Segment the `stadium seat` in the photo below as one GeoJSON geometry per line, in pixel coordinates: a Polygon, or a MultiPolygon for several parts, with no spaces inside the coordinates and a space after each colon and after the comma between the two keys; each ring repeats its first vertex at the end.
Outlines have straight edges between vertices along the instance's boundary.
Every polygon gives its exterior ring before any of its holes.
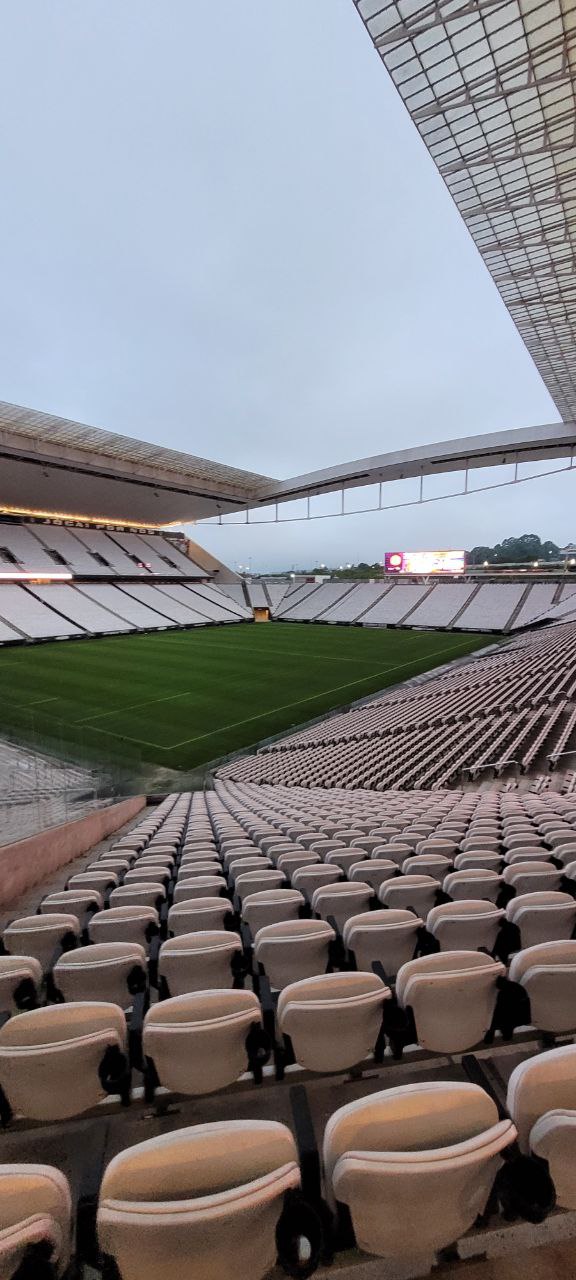
{"type": "Polygon", "coordinates": [[[186,880],[177,882],[174,888],[173,899],[174,904],[212,897],[223,896],[227,895],[227,887],[225,879],[218,875],[205,875],[186,880]]]}
{"type": "Polygon", "coordinates": [[[109,1164],[102,1183],[98,1211],[98,1234],[101,1252],[114,1260],[122,1280],[157,1280],[160,1275],[196,1280],[235,1280],[239,1277],[261,1280],[273,1268],[278,1253],[276,1234],[286,1195],[301,1185],[296,1147],[289,1129],[274,1121],[242,1120],[209,1123],[160,1135],[120,1153],[109,1164]]]}
{"type": "Polygon", "coordinates": [[[292,876],[292,887],[302,893],[306,901],[310,904],[314,893],[318,888],[335,883],[344,877],[340,867],[332,865],[320,864],[316,866],[299,868],[292,876]]]}
{"type": "Polygon", "coordinates": [[[296,920],[305,905],[304,897],[298,890],[285,888],[274,888],[251,894],[244,898],[242,906],[242,919],[248,926],[253,937],[259,929],[267,925],[286,920],[296,920]]]}
{"type": "Polygon", "coordinates": [[[482,899],[496,903],[500,894],[502,883],[502,876],[491,870],[483,868],[477,868],[451,872],[446,877],[443,883],[443,891],[454,901],[476,899],[482,899]]]}
{"type": "Polygon", "coordinates": [[[101,1002],[77,1002],[53,1005],[23,1013],[7,1021],[0,1029],[0,1082],[2,1118],[5,1122],[10,1112],[35,1120],[59,1120],[79,1115],[96,1105],[108,1092],[121,1094],[126,1100],[129,1081],[126,1057],[127,1033],[125,1016],[117,1005],[101,1002]]]}
{"type": "Polygon", "coordinates": [[[490,1029],[495,1011],[499,978],[506,974],[504,965],[476,951],[454,951],[428,955],[409,961],[398,972],[396,983],[396,997],[400,1008],[412,1013],[417,1041],[421,1048],[442,1053],[456,1053],[470,1048],[479,1043],[490,1029]]]}
{"type": "Polygon", "coordinates": [[[133,942],[106,942],[78,948],[63,954],[56,963],[53,970],[54,987],[65,1001],[103,1001],[119,1005],[125,1011],[131,1007],[136,993],[144,990],[147,982],[146,955],[143,945],[133,942]]]}
{"type": "Polygon", "coordinates": [[[261,1027],[262,1015],[259,1000],[252,991],[220,989],[174,996],[151,1007],[144,1020],[143,1045],[147,1068],[148,1094],[158,1085],[183,1095],[199,1095],[212,1093],[231,1085],[248,1069],[252,1062],[257,1063],[260,1043],[253,1033],[261,1027]]]}
{"type": "Polygon", "coordinates": [[[435,879],[440,885],[444,880],[446,876],[452,868],[452,861],[443,855],[429,852],[428,853],[416,854],[405,862],[402,867],[403,875],[425,875],[435,879]]]}
{"type": "Polygon", "coordinates": [[[398,872],[398,867],[393,861],[379,858],[377,859],[371,858],[350,866],[348,873],[348,879],[352,882],[360,882],[370,885],[376,894],[384,882],[397,876],[398,872]]]}
{"type": "Polygon", "coordinates": [[[235,893],[241,903],[248,897],[254,894],[281,888],[286,885],[286,878],[282,871],[266,868],[261,871],[253,870],[242,874],[236,878],[234,885],[235,893]]]}
{"type": "Polygon", "coordinates": [[[504,1151],[515,1141],[516,1131],[511,1120],[499,1120],[495,1104],[480,1087],[464,1083],[435,1082],[400,1086],[349,1103],[331,1116],[324,1134],[323,1155],[328,1197],[333,1206],[348,1205],[357,1246],[365,1252],[399,1262],[429,1255],[457,1242],[485,1210],[504,1151]]]}
{"type": "Polygon", "coordinates": [[[364,911],[369,911],[371,903],[375,897],[374,891],[368,883],[344,881],[318,888],[312,896],[311,906],[313,913],[322,919],[335,922],[340,934],[348,918],[364,911]]]}
{"type": "Polygon", "coordinates": [[[159,919],[157,910],[153,907],[123,905],[99,912],[91,917],[88,927],[88,935],[92,943],[106,943],[127,942],[140,944],[147,953],[152,938],[159,932],[159,919]]]}
{"type": "Polygon", "coordinates": [[[2,944],[7,954],[33,957],[41,964],[44,973],[48,970],[58,948],[67,948],[75,946],[80,936],[80,926],[77,916],[73,914],[55,912],[23,917],[11,921],[3,931],[2,944]]]}
{"type": "Polygon", "coordinates": [[[305,979],[284,987],[279,996],[277,1010],[278,1027],[282,1035],[289,1037],[295,1059],[303,1067],[316,1072],[333,1072],[350,1069],[360,1063],[375,1050],[380,1036],[385,1001],[392,995],[389,989],[374,973],[331,973],[305,979]]]}
{"type": "Polygon", "coordinates": [[[521,1150],[526,1154],[532,1150],[550,1160],[550,1172],[563,1207],[576,1208],[576,1151],[573,1121],[564,1129],[563,1123],[540,1127],[536,1135],[544,1147],[549,1141],[548,1154],[532,1146],[536,1125],[550,1114],[561,1122],[563,1115],[573,1116],[576,1111],[576,1045],[567,1045],[528,1058],[515,1067],[509,1079],[506,1103],[508,1111],[516,1126],[521,1150]],[[566,1192],[570,1186],[570,1203],[566,1204],[566,1192]],[[558,1146],[552,1139],[555,1129],[558,1146]]]}
{"type": "Polygon", "coordinates": [[[47,895],[39,905],[39,911],[43,914],[63,913],[75,915],[81,923],[85,922],[88,915],[93,912],[102,909],[104,904],[102,895],[96,890],[66,890],[47,895]]]}
{"type": "Polygon", "coordinates": [[[12,1013],[25,1009],[35,1008],[39,1001],[43,977],[42,966],[35,957],[21,955],[0,956],[0,1014],[8,1012],[12,1013]]]}
{"type": "Polygon", "coordinates": [[[540,1031],[551,1034],[563,1034],[576,1031],[576,940],[546,942],[518,952],[512,959],[509,972],[510,980],[522,984],[530,999],[531,1023],[540,1031]]]}
{"type": "Polygon", "coordinates": [[[24,1164],[0,1164],[0,1275],[3,1280],[15,1280],[19,1277],[48,1274],[45,1269],[47,1262],[54,1277],[62,1277],[70,1262],[72,1227],[72,1207],[70,1187],[64,1174],[57,1168],[41,1164],[28,1163],[24,1164]]]}
{"type": "Polygon", "coordinates": [[[383,909],[363,913],[348,919],[344,924],[343,939],[345,947],[353,954],[357,969],[372,972],[373,964],[379,961],[387,978],[393,978],[404,963],[413,959],[423,921],[409,910],[383,909]]]}
{"type": "Polygon", "coordinates": [[[159,908],[166,897],[166,886],[158,881],[144,882],[139,881],[131,884],[119,886],[113,890],[110,896],[110,908],[125,907],[144,907],[159,908]]]}
{"type": "Polygon", "coordinates": [[[163,943],[159,951],[158,971],[161,982],[161,993],[170,996],[184,995],[190,992],[233,988],[235,976],[235,962],[242,954],[242,943],[238,934],[225,930],[215,931],[199,931],[174,937],[163,943]]]}
{"type": "Polygon", "coordinates": [[[67,890],[94,890],[102,895],[106,894],[108,890],[114,889],[119,882],[119,877],[115,872],[105,869],[101,871],[90,871],[73,875],[68,880],[66,886],[67,890]]]}
{"type": "Polygon", "coordinates": [[[500,854],[476,852],[461,853],[456,856],[454,860],[454,871],[463,871],[483,869],[499,873],[503,864],[503,860],[500,854]]]}
{"type": "Polygon", "coordinates": [[[385,907],[403,910],[413,910],[415,914],[425,918],[429,910],[436,904],[439,886],[434,877],[423,875],[411,875],[405,874],[395,879],[386,881],[380,888],[378,892],[378,897],[385,907]]]}
{"type": "Polygon", "coordinates": [[[549,941],[570,939],[576,926],[576,901],[567,893],[555,891],[541,891],[516,896],[508,904],[506,912],[507,920],[519,930],[520,947],[527,948],[549,941]]]}
{"type": "Polygon", "coordinates": [[[187,900],[175,903],[168,911],[168,930],[173,936],[178,936],[199,930],[220,930],[226,927],[226,922],[232,920],[234,915],[232,904],[227,897],[207,896],[187,900]]]}
{"type": "Polygon", "coordinates": [[[265,973],[273,990],[280,990],[292,983],[326,973],[330,960],[330,948],[336,936],[331,926],[325,920],[295,920],[274,923],[261,927],[255,935],[254,944],[254,958],[265,973]]]}
{"type": "Polygon", "coordinates": [[[494,949],[502,921],[505,917],[505,912],[482,899],[463,899],[436,906],[428,913],[426,928],[438,942],[441,951],[475,951],[483,949],[491,953],[494,949]]]}
{"type": "Polygon", "coordinates": [[[538,860],[516,863],[505,867],[502,876],[503,880],[516,895],[525,895],[533,892],[554,891],[559,891],[562,879],[562,872],[558,870],[550,863],[538,860]]]}

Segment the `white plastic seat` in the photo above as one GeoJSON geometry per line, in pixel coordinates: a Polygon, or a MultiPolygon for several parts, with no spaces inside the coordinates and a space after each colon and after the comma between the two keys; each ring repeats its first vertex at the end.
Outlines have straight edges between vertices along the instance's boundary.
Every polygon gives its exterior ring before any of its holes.
{"type": "Polygon", "coordinates": [[[277,1017],[280,1032],[290,1037],[296,1061],[310,1071],[333,1072],[349,1069],[362,1061],[374,1050],[381,1027],[384,1002],[392,996],[389,989],[376,975],[359,972],[329,974],[305,979],[284,987],[278,998],[277,1017]]]}
{"type": "Polygon", "coordinates": [[[316,866],[299,868],[292,876],[292,887],[302,893],[307,902],[311,903],[314,892],[320,887],[340,881],[343,877],[342,869],[334,865],[320,864],[316,866]]]}
{"type": "Polygon", "coordinates": [[[279,888],[274,888],[251,894],[244,898],[242,905],[242,919],[248,926],[253,937],[259,929],[267,925],[287,920],[296,920],[305,904],[304,896],[297,889],[279,888]]]}
{"type": "Polygon", "coordinates": [[[502,876],[494,871],[481,868],[450,872],[446,877],[443,883],[444,892],[454,901],[465,899],[483,899],[495,903],[500,893],[502,885],[502,876]]]}
{"type": "Polygon", "coordinates": [[[33,957],[40,963],[44,972],[48,969],[58,948],[64,946],[75,946],[80,936],[80,927],[78,918],[73,913],[52,913],[21,917],[10,922],[3,931],[3,942],[8,954],[33,957]]]}
{"type": "Polygon", "coordinates": [[[178,881],[174,887],[173,900],[174,904],[210,897],[225,896],[227,892],[226,880],[221,875],[203,875],[188,880],[178,881]]]}
{"type": "Polygon", "coordinates": [[[325,860],[325,865],[338,867],[347,876],[350,867],[357,864],[369,856],[361,849],[354,847],[352,848],[336,849],[326,855],[325,860]]]}
{"type": "Polygon", "coordinates": [[[364,911],[369,911],[371,903],[375,897],[374,891],[368,883],[344,881],[318,888],[313,894],[311,906],[314,913],[322,919],[327,920],[334,920],[340,934],[345,923],[350,917],[364,911]]]}
{"type": "Polygon", "coordinates": [[[442,1053],[456,1053],[472,1047],[482,1040],[490,1028],[496,1004],[498,979],[506,973],[504,965],[476,951],[455,951],[424,956],[404,964],[397,975],[396,994],[400,1007],[412,1010],[416,1029],[417,1041],[421,1048],[442,1053]]]}
{"type": "Polygon", "coordinates": [[[123,942],[137,943],[148,951],[151,938],[158,933],[159,921],[158,911],[154,907],[124,905],[96,913],[91,919],[88,926],[88,934],[93,944],[123,942]]]}
{"type": "Polygon", "coordinates": [[[42,966],[38,960],[32,956],[18,955],[0,956],[0,1013],[7,1012],[14,1013],[20,1009],[34,1007],[38,1002],[43,976],[42,966]]]}
{"type": "Polygon", "coordinates": [[[171,870],[174,866],[175,862],[175,858],[174,854],[169,852],[163,853],[155,852],[157,853],[144,853],[138,859],[136,866],[140,868],[151,866],[156,866],[171,870]]]}
{"type": "Polygon", "coordinates": [[[422,921],[409,910],[382,909],[366,912],[348,919],[343,927],[343,940],[347,949],[353,953],[358,969],[372,973],[372,963],[378,960],[381,964],[387,977],[394,977],[402,965],[413,958],[422,921]]]}
{"type": "Polygon", "coordinates": [[[559,891],[562,879],[562,872],[554,867],[549,862],[535,861],[515,863],[505,867],[502,874],[504,882],[519,895],[535,892],[550,891],[559,891]]]}
{"type": "Polygon", "coordinates": [[[273,1121],[243,1120],[204,1124],[163,1134],[122,1152],[110,1162],[103,1178],[98,1211],[98,1234],[101,1251],[115,1259],[122,1280],[158,1280],[160,1274],[186,1280],[236,1280],[240,1277],[262,1280],[276,1264],[276,1230],[287,1192],[301,1185],[297,1153],[290,1129],[273,1121]]]}
{"type": "Polygon", "coordinates": [[[144,989],[147,977],[146,962],[146,953],[142,945],[134,942],[108,942],[78,948],[63,954],[54,967],[53,973],[55,986],[66,1001],[104,1001],[118,1005],[125,1011],[132,1005],[135,993],[144,989]]]}
{"type": "Polygon", "coordinates": [[[516,1130],[510,1120],[499,1121],[495,1103],[482,1089],[472,1084],[434,1082],[399,1086],[350,1103],[333,1114],[326,1127],[323,1148],[325,1174],[329,1200],[348,1205],[358,1247],[365,1252],[397,1261],[430,1255],[460,1239],[485,1209],[504,1149],[515,1140],[516,1130]]]}
{"type": "Polygon", "coordinates": [[[315,853],[293,852],[286,851],[279,854],[274,860],[274,864],[286,877],[289,882],[294,873],[302,867],[310,867],[321,863],[320,855],[315,853]]]}
{"type": "Polygon", "coordinates": [[[214,930],[224,929],[227,918],[233,917],[233,908],[229,899],[225,897],[208,896],[199,898],[195,898],[176,903],[168,910],[168,931],[175,936],[197,931],[214,930]]]}
{"type": "Polygon", "coordinates": [[[435,904],[439,886],[436,880],[429,876],[423,875],[409,875],[405,874],[395,879],[387,881],[383,884],[378,892],[378,897],[384,906],[396,909],[407,910],[412,909],[415,913],[423,918],[427,917],[428,912],[435,904]]]}
{"type": "Polygon", "coordinates": [[[281,990],[290,984],[306,978],[324,974],[328,968],[330,957],[330,945],[336,936],[331,926],[324,920],[295,920],[275,923],[261,927],[254,937],[254,956],[257,963],[262,966],[273,990],[281,990]]]}
{"type": "Polygon", "coordinates": [[[360,882],[370,885],[376,894],[383,883],[396,877],[398,873],[397,865],[392,860],[370,858],[350,866],[348,873],[348,879],[352,882],[360,882]]]}
{"type": "Polygon", "coordinates": [[[252,871],[244,873],[237,878],[234,886],[236,895],[242,904],[246,898],[254,894],[265,892],[272,889],[278,889],[286,886],[286,878],[282,871],[268,868],[262,871],[252,871]]]}
{"type": "Polygon", "coordinates": [[[65,890],[48,895],[39,903],[39,910],[41,914],[65,913],[75,915],[81,924],[85,921],[88,913],[103,909],[103,896],[95,890],[84,890],[65,890]]]}
{"type": "Polygon", "coordinates": [[[542,848],[535,849],[522,846],[520,847],[511,849],[506,853],[504,861],[506,866],[514,865],[519,863],[548,862],[552,854],[542,848]]]}
{"type": "Polygon", "coordinates": [[[163,884],[155,881],[149,882],[139,882],[133,884],[119,886],[113,890],[110,896],[110,906],[114,908],[122,906],[146,906],[157,909],[166,896],[166,890],[163,884]]]}
{"type": "Polygon", "coordinates": [[[226,870],[232,884],[235,884],[239,877],[250,872],[255,872],[274,871],[272,861],[269,857],[262,855],[244,855],[240,857],[235,857],[229,860],[225,861],[226,870]]]}
{"type": "Polygon", "coordinates": [[[126,873],[123,882],[123,887],[142,884],[155,883],[159,883],[165,887],[170,878],[170,873],[165,867],[151,864],[144,865],[139,861],[132,870],[126,873]]]}
{"type": "Polygon", "coordinates": [[[416,854],[411,858],[406,860],[401,868],[404,875],[425,875],[435,879],[440,885],[453,866],[451,860],[443,855],[428,852],[421,854],[416,854]]]}
{"type": "Polygon", "coordinates": [[[505,910],[497,908],[482,898],[452,902],[436,906],[428,914],[426,925],[429,932],[437,939],[441,951],[476,951],[482,948],[491,953],[495,945],[501,923],[505,916],[505,910]]]}
{"type": "Polygon", "coordinates": [[[507,919],[519,929],[522,949],[548,941],[570,939],[576,925],[576,901],[567,893],[555,891],[542,891],[515,896],[508,904],[506,910],[507,919]]]}
{"type": "Polygon", "coordinates": [[[35,1120],[59,1120],[82,1114],[107,1096],[99,1075],[108,1050],[125,1056],[127,1045],[126,1019],[118,1005],[101,1002],[75,1002],[48,1006],[20,1014],[6,1022],[0,1029],[0,1085],[13,1113],[35,1120]]]}
{"type": "Polygon", "coordinates": [[[576,1030],[576,940],[562,941],[551,941],[519,951],[512,959],[509,972],[510,979],[521,984],[527,992],[530,1000],[531,1023],[544,1033],[564,1034],[576,1030]]]}
{"type": "Polygon", "coordinates": [[[55,1167],[39,1164],[0,1164],[0,1277],[4,1280],[12,1280],[23,1265],[30,1265],[34,1250],[40,1247],[49,1259],[54,1276],[60,1277],[67,1270],[70,1259],[72,1224],[72,1206],[70,1188],[65,1175],[55,1167]]]}
{"type": "Polygon", "coordinates": [[[371,853],[371,858],[385,859],[395,862],[399,869],[401,868],[404,863],[414,852],[412,845],[399,841],[394,842],[390,841],[384,844],[376,846],[371,853]]]}
{"type": "Polygon", "coordinates": [[[174,1092],[189,1095],[208,1094],[230,1086],[248,1069],[247,1038],[252,1027],[261,1025],[262,1016],[260,1004],[255,994],[251,991],[218,989],[175,996],[152,1006],[144,1019],[143,1045],[146,1058],[152,1061],[159,1084],[174,1092]]]}
{"type": "Polygon", "coordinates": [[[456,856],[454,860],[454,871],[460,871],[475,870],[482,869],[489,870],[499,873],[503,864],[503,859],[499,854],[476,852],[471,852],[467,853],[461,853],[456,856]]]}
{"type": "Polygon", "coordinates": [[[232,988],[234,981],[233,958],[242,954],[242,941],[238,934],[225,930],[198,931],[173,937],[162,944],[159,954],[158,970],[160,978],[164,980],[169,996],[183,995],[191,992],[232,988]]]}
{"type": "Polygon", "coordinates": [[[100,871],[88,871],[72,875],[67,882],[66,888],[70,890],[92,889],[104,896],[109,889],[113,889],[119,882],[119,876],[113,871],[104,869],[100,871]]]}
{"type": "Polygon", "coordinates": [[[103,854],[99,859],[89,864],[86,870],[89,872],[106,870],[114,872],[118,876],[120,876],[131,868],[135,861],[135,856],[131,858],[125,857],[114,856],[103,854]]]}
{"type": "MultiPolygon", "coordinates": [[[[509,1081],[507,1095],[507,1109],[517,1128],[520,1147],[526,1155],[532,1147],[532,1137],[536,1124],[548,1113],[559,1110],[576,1113],[576,1045],[567,1045],[556,1049],[540,1053],[521,1062],[512,1072],[509,1081]]],[[[550,1165],[550,1172],[558,1193],[562,1184],[571,1184],[573,1201],[570,1205],[564,1202],[563,1207],[576,1208],[576,1148],[573,1144],[568,1150],[561,1144],[562,1155],[557,1160],[556,1168],[552,1159],[550,1165]]],[[[545,1136],[540,1129],[539,1133],[543,1141],[545,1136]]],[[[541,1149],[535,1154],[545,1154],[541,1149]]]]}

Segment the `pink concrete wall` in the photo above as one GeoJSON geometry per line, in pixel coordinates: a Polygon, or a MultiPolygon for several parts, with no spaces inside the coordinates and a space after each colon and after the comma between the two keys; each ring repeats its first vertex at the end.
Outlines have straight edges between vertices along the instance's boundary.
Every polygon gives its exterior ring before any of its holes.
{"type": "Polygon", "coordinates": [[[52,828],[33,836],[0,848],[0,907],[7,906],[32,887],[116,831],[142,810],[146,802],[144,796],[136,796],[96,811],[83,818],[52,828]]]}

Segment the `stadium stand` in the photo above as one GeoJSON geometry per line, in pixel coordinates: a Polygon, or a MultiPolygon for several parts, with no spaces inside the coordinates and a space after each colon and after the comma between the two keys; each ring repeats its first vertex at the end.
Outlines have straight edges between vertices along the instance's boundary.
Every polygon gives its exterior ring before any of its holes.
{"type": "Polygon", "coordinates": [[[322,618],[324,622],[335,623],[356,622],[382,597],[389,587],[382,583],[366,583],[356,585],[353,590],[340,599],[324,613],[322,618]]]}
{"type": "MultiPolygon", "coordinates": [[[[555,1221],[576,1209],[576,1164],[573,1135],[576,1106],[576,866],[559,856],[560,834],[576,843],[576,811],[571,795],[467,791],[376,792],[259,786],[220,780],[213,791],[169,795],[92,856],[58,893],[38,894],[36,911],[4,920],[0,961],[0,1105],[4,1165],[0,1166],[0,1258],[6,1277],[64,1275],[69,1261],[124,1280],[178,1270],[183,1256],[192,1279],[267,1275],[277,1259],[290,1274],[309,1275],[334,1257],[353,1273],[364,1254],[383,1259],[407,1276],[426,1274],[449,1247],[451,1260],[509,1252],[518,1244],[546,1242],[555,1221]],[[306,902],[298,887],[304,870],[286,857],[310,858],[337,878],[306,902]],[[520,837],[560,886],[542,891],[540,877],[514,858],[520,837]],[[461,859],[489,844],[500,871],[454,871],[461,859]],[[420,911],[388,905],[392,885],[411,893],[421,885],[420,911]],[[283,882],[273,889],[242,890],[254,864],[283,882]],[[412,871],[441,847],[448,872],[429,877],[412,871]],[[387,860],[392,874],[374,890],[370,868],[387,860]],[[405,1205],[417,1195],[418,1233],[405,1205]],[[337,908],[325,920],[328,893],[337,908]],[[207,896],[205,865],[213,868],[207,896]]],[[[576,1234],[576,1220],[567,1216],[559,1224],[565,1238],[576,1234]]]]}
{"type": "Polygon", "coordinates": [[[463,660],[440,674],[434,672],[386,694],[263,747],[257,754],[235,760],[222,767],[221,776],[243,781],[331,787],[405,788],[420,787],[443,788],[463,776],[499,776],[511,769],[526,771],[544,760],[549,768],[556,767],[563,754],[576,747],[574,700],[576,692],[576,626],[567,624],[537,631],[512,640],[496,651],[463,660]]]}
{"type": "Polygon", "coordinates": [[[0,607],[0,615],[5,622],[22,637],[33,639],[50,637],[55,638],[81,635],[82,631],[80,627],[48,607],[39,599],[30,594],[24,587],[7,584],[1,586],[0,607]]]}

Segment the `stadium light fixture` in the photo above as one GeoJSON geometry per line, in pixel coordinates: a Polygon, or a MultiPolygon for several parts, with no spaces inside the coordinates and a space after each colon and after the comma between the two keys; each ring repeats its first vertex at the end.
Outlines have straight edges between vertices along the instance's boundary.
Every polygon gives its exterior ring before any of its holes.
{"type": "Polygon", "coordinates": [[[30,581],[35,582],[68,581],[73,580],[73,574],[69,571],[56,571],[47,573],[40,571],[31,572],[25,571],[14,570],[12,571],[0,571],[0,581],[30,581]]]}

